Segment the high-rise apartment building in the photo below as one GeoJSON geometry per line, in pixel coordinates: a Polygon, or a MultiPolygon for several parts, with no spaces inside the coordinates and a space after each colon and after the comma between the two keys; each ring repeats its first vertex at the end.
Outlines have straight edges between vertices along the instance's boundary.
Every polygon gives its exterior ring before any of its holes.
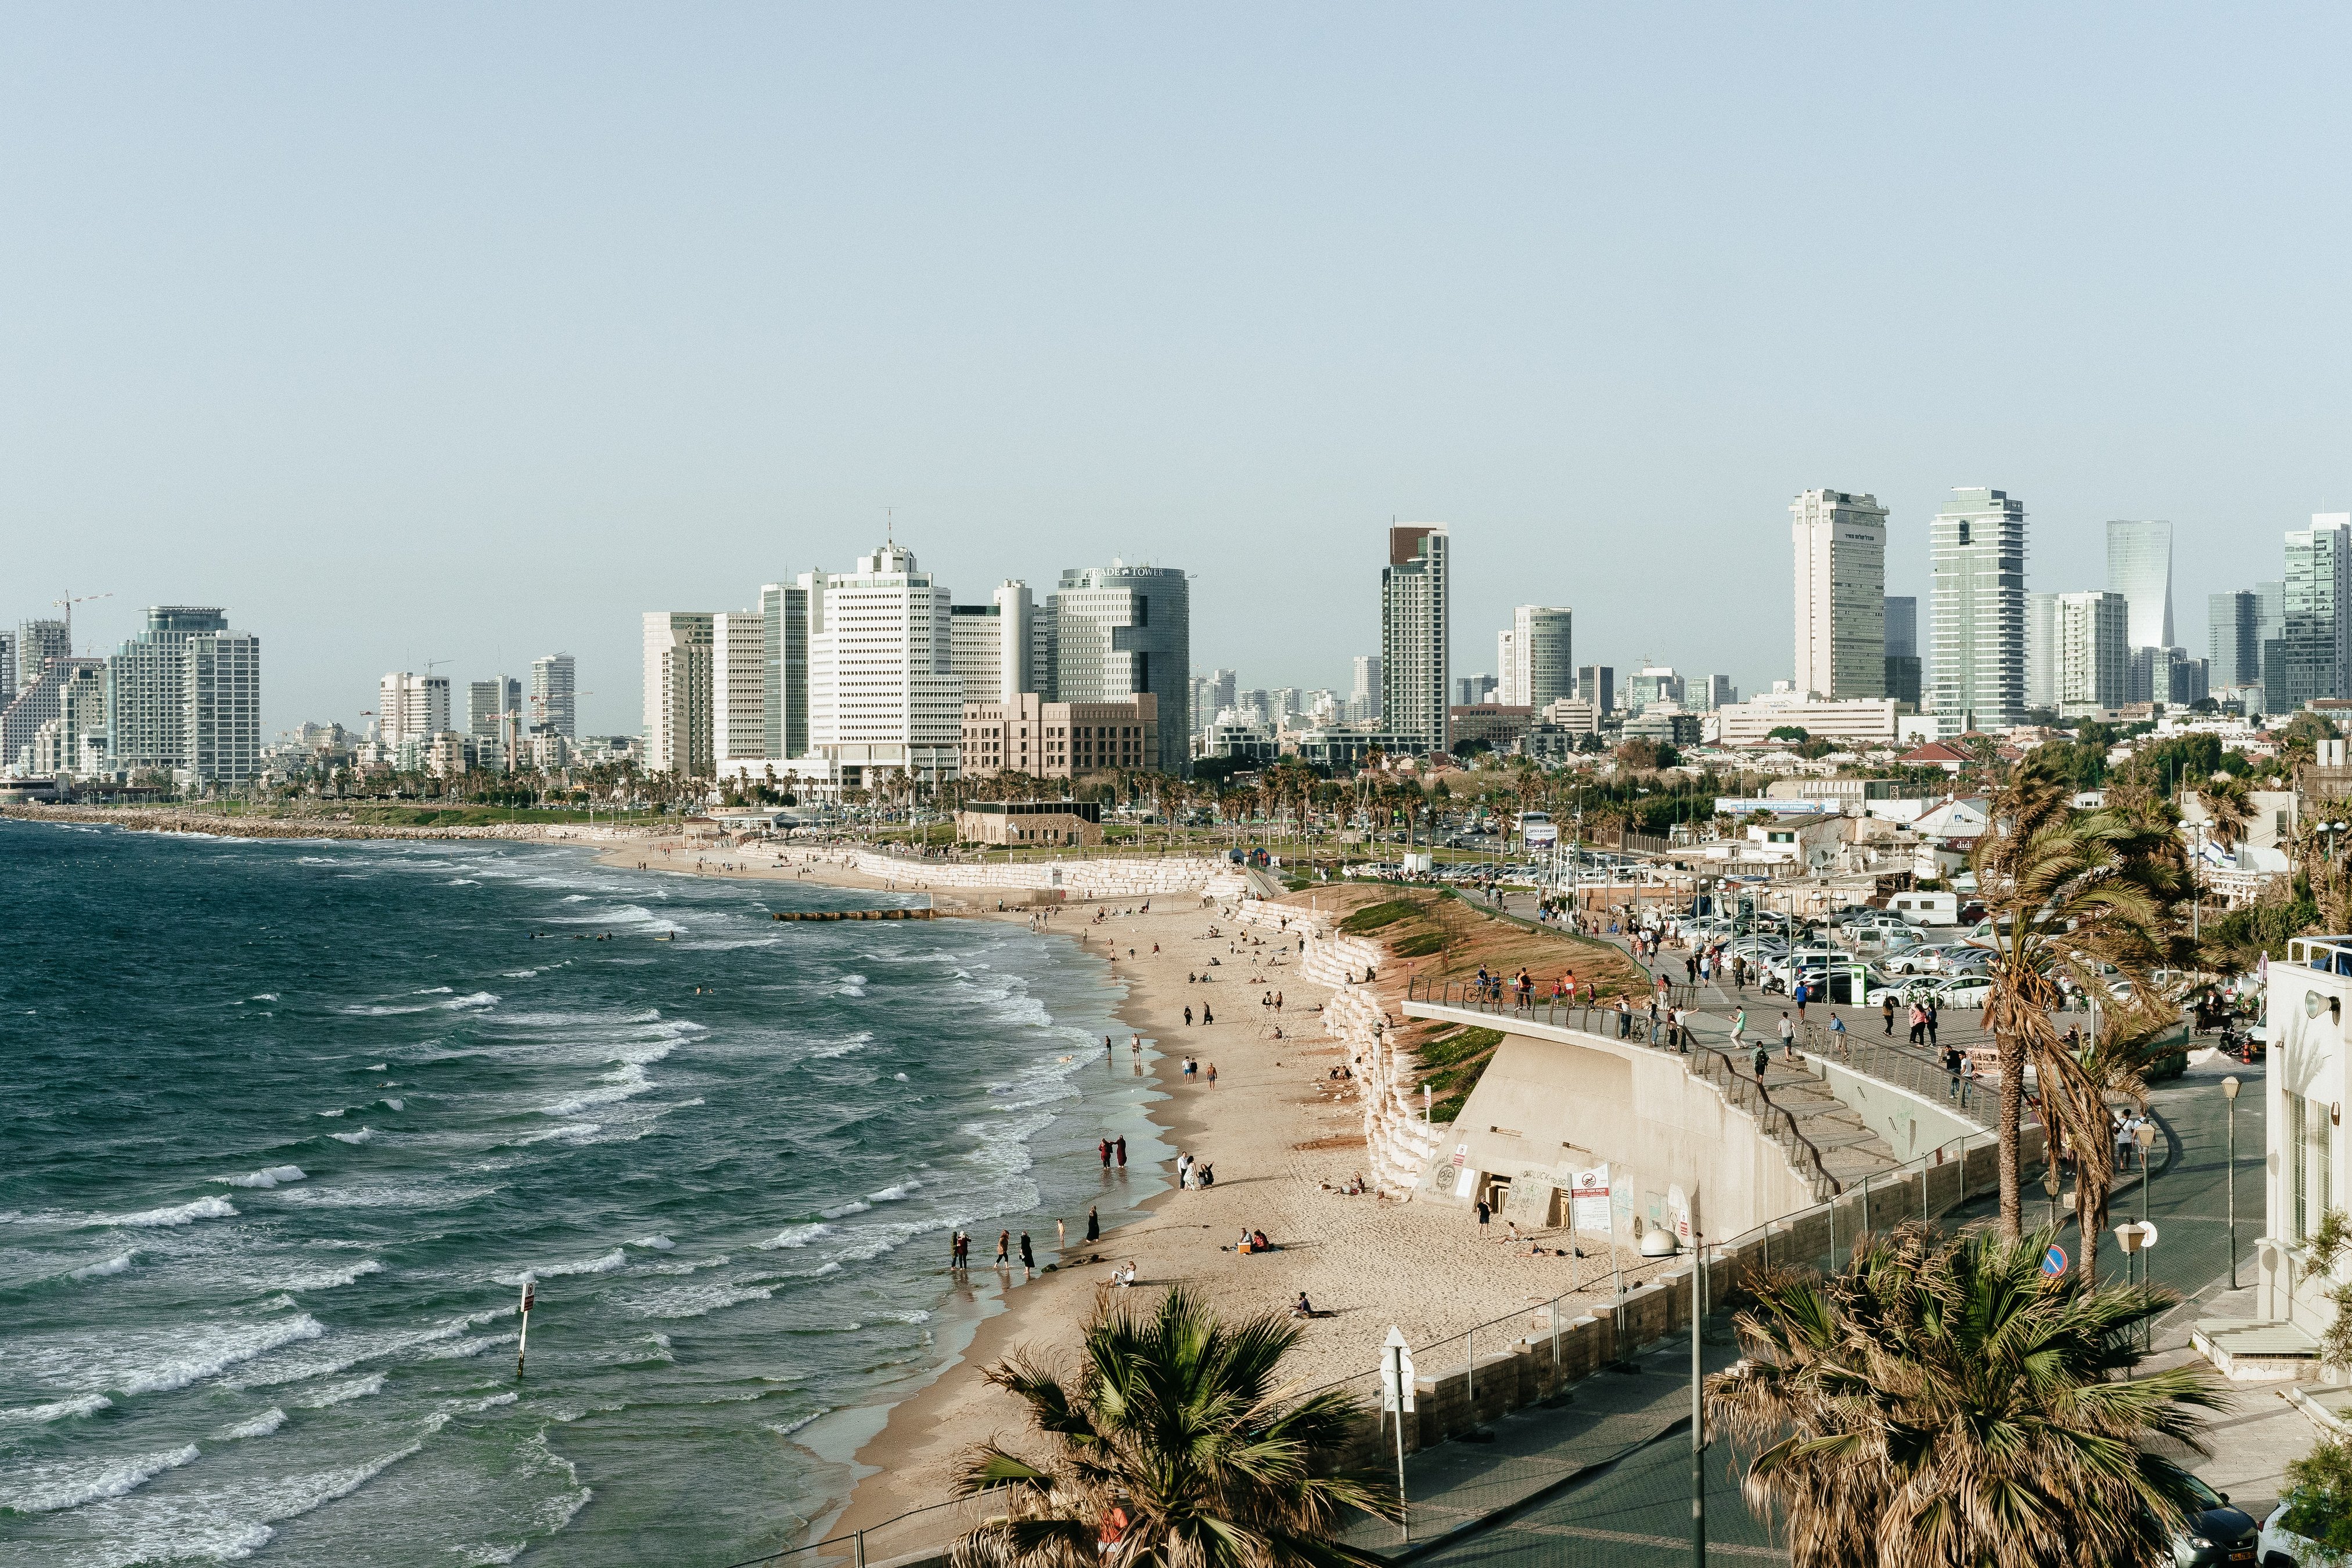
{"type": "Polygon", "coordinates": [[[1064,570],[1042,617],[1053,623],[1054,676],[1052,700],[1070,703],[1118,702],[1149,692],[1156,699],[1155,756],[1142,765],[1171,774],[1181,774],[1189,764],[1191,722],[1189,578],[1181,569],[1128,565],[1115,559],[1108,567],[1064,570]]]}
{"type": "Polygon", "coordinates": [[[761,610],[717,613],[712,623],[712,747],[714,763],[770,758],[764,693],[768,668],[766,644],[767,617],[761,610]]]}
{"type": "Polygon", "coordinates": [[[1354,722],[1368,722],[1381,718],[1382,689],[1382,667],[1379,655],[1359,655],[1353,657],[1351,687],[1348,703],[1348,717],[1354,722]]]}
{"type": "Polygon", "coordinates": [[[2078,717],[2122,706],[2128,699],[2131,665],[2129,604],[2124,595],[2110,591],[2055,595],[2055,648],[2054,706],[2063,717],[2078,717]]]}
{"type": "Polygon", "coordinates": [[[2058,606],[2060,595],[2054,593],[2029,593],[2026,597],[2026,706],[2029,710],[2056,710],[2058,701],[2060,656],[2058,639],[2058,606]]]}
{"type": "Polygon", "coordinates": [[[1381,573],[1381,662],[1383,729],[1402,743],[1423,752],[1443,752],[1450,748],[1450,536],[1444,523],[1399,525],[1389,528],[1387,563],[1381,573]]]}
{"type": "Polygon", "coordinates": [[[0,709],[4,709],[14,698],[18,687],[17,662],[17,640],[16,631],[0,627],[0,709]]]}
{"type": "Polygon", "coordinates": [[[512,745],[513,732],[520,727],[521,701],[521,682],[517,679],[502,675],[469,682],[467,734],[475,742],[490,742],[505,745],[512,745]]]}
{"type": "Polygon", "coordinates": [[[2163,521],[2111,521],[2106,524],[2107,590],[2124,595],[2129,605],[2129,646],[2168,647],[2175,644],[2171,595],[2172,524],[2163,521]]]}
{"type": "Polygon", "coordinates": [[[573,655],[555,652],[532,661],[530,727],[561,736],[568,742],[576,739],[576,668],[573,655]]]}
{"type": "Polygon", "coordinates": [[[29,685],[42,673],[47,659],[71,657],[70,634],[68,624],[61,619],[26,619],[18,624],[16,636],[16,679],[19,687],[29,685]]]}
{"type": "Polygon", "coordinates": [[[387,673],[380,681],[377,714],[379,738],[385,746],[396,750],[405,743],[425,742],[452,729],[451,683],[448,678],[402,671],[387,673]]]}
{"type": "Polygon", "coordinates": [[[763,584],[759,600],[765,625],[763,639],[765,657],[762,689],[765,757],[776,760],[804,758],[810,750],[808,646],[811,601],[817,574],[803,574],[795,582],[763,584]]]}
{"type": "Polygon", "coordinates": [[[2277,636],[2265,642],[2263,682],[2266,707],[2270,712],[2293,712],[2310,700],[2352,696],[2352,513],[2315,513],[2310,529],[2287,532],[2281,624],[2277,636]]]}
{"type": "Polygon", "coordinates": [[[1995,489],[1955,488],[1952,501],[1931,523],[1933,650],[1928,701],[1942,733],[2020,725],[2025,711],[2025,586],[2026,518],[2022,502],[1995,489]]]}
{"type": "Polygon", "coordinates": [[[1915,595],[1889,596],[1885,599],[1884,620],[1885,630],[1885,696],[1917,712],[1924,696],[1924,665],[1917,637],[1917,600],[1915,595]]]}
{"type": "Polygon", "coordinates": [[[715,767],[713,722],[715,612],[646,612],[643,618],[643,715],[646,772],[652,774],[673,773],[686,779],[711,776],[715,767]]]}
{"type": "Polygon", "coordinates": [[[1597,666],[1580,667],[1575,698],[1590,707],[1597,717],[1614,711],[1616,707],[1613,667],[1597,666]]]}
{"type": "Polygon", "coordinates": [[[1573,694],[1575,675],[1571,646],[1572,613],[1569,607],[1524,605],[1515,608],[1512,626],[1497,635],[1497,685],[1492,701],[1512,706],[1530,706],[1539,710],[1573,694]]]}
{"type": "Polygon", "coordinates": [[[1824,489],[1802,491],[1790,505],[1795,572],[1795,690],[1832,700],[1883,697],[1885,689],[1885,571],[1887,510],[1871,496],[1824,489]]]}
{"type": "Polygon", "coordinates": [[[2222,687],[2242,687],[2259,683],[2262,674],[2260,599],[2253,591],[2238,591],[2209,595],[2209,676],[2212,684],[2222,687]]]}
{"type": "Polygon", "coordinates": [[[45,730],[56,736],[68,693],[94,681],[105,682],[104,661],[92,658],[77,659],[52,656],[46,659],[42,670],[21,685],[13,700],[0,710],[0,764],[32,770],[39,758],[45,730]]]}
{"type": "Polygon", "coordinates": [[[193,783],[243,783],[259,773],[260,674],[258,637],[231,629],[220,607],[173,605],[148,607],[145,628],[121,645],[107,663],[108,751],[111,768],[129,773],[162,771],[185,774],[193,783]]]}
{"type": "Polygon", "coordinates": [[[950,595],[919,566],[913,552],[889,542],[859,559],[853,572],[811,578],[809,646],[810,752],[827,760],[843,787],[867,785],[896,773],[932,782],[956,777],[963,690],[952,668],[950,595]]]}

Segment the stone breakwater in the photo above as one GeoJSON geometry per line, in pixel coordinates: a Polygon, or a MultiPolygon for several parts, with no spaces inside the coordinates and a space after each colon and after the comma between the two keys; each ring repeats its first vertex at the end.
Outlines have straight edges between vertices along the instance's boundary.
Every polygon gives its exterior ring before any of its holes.
{"type": "Polygon", "coordinates": [[[903,858],[877,853],[857,853],[848,861],[849,868],[868,876],[883,877],[915,889],[977,889],[1013,891],[1063,891],[1074,899],[1098,900],[1195,892],[1213,897],[1238,896],[1247,885],[1242,874],[1223,860],[1201,856],[1121,858],[1106,857],[1058,861],[965,863],[903,858]]]}
{"type": "Polygon", "coordinates": [[[191,833],[227,837],[289,839],[493,839],[536,842],[606,842],[640,837],[635,832],[582,825],[511,823],[472,826],[404,826],[361,823],[330,816],[294,817],[232,816],[174,810],[171,808],[99,808],[68,805],[0,805],[0,816],[39,822],[111,825],[131,831],[191,833]]]}

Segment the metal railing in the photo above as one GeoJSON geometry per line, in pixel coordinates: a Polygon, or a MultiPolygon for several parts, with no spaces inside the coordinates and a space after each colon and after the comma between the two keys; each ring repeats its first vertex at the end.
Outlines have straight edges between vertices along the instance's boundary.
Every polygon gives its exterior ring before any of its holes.
{"type": "MultiPolygon", "coordinates": [[[[1812,1019],[1799,1026],[1799,1048],[1823,1060],[1832,1060],[1854,1071],[1927,1099],[1953,1100],[1967,1113],[1981,1108],[1978,1102],[1991,1093],[1990,1085],[1947,1068],[1936,1053],[1883,1037],[1874,1037],[1854,1029],[1840,1034],[1812,1019]]],[[[1977,1041],[1953,1043],[1963,1051],[1977,1041]]]]}

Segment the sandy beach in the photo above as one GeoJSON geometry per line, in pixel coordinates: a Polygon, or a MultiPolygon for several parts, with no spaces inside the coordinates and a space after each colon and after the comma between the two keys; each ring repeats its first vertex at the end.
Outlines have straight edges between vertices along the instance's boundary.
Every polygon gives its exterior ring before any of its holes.
{"type": "MultiPolygon", "coordinates": [[[[998,910],[995,892],[952,888],[934,893],[940,912],[1030,923],[1101,961],[1124,991],[1113,1059],[1140,1062],[1168,1096],[1154,1111],[1171,1144],[1211,1163],[1216,1179],[1208,1190],[1177,1190],[1172,1167],[1156,1173],[1170,1189],[1146,1202],[1147,1215],[1084,1244],[1087,1212],[1006,1217],[1016,1236],[1025,1226],[1037,1247],[1040,1272],[994,1269],[995,1231],[973,1232],[965,1310],[982,1318],[968,1345],[892,1406],[877,1432],[851,1437],[864,1478],[833,1531],[862,1528],[946,1500],[953,1458],[970,1443],[1020,1426],[1014,1403],[982,1382],[978,1372],[1019,1344],[1063,1354],[1108,1293],[1114,1269],[1132,1263],[1139,1291],[1183,1282],[1228,1315],[1286,1310],[1303,1291],[1320,1316],[1305,1323],[1294,1369],[1301,1389],[1369,1373],[1391,1323],[1417,1345],[1526,1310],[1516,1332],[1534,1332],[1538,1306],[1580,1285],[1589,1302],[1605,1300],[1612,1285],[1607,1247],[1585,1237],[1586,1258],[1555,1255],[1569,1238],[1547,1233],[1513,1247],[1498,1222],[1486,1235],[1464,1209],[1343,1194],[1340,1189],[1367,1166],[1362,1112],[1341,1044],[1326,1036],[1317,1011],[1332,993],[1301,976],[1295,937],[1242,928],[1196,894],[1138,900],[998,910]],[[1246,1256],[1232,1249],[1244,1229],[1263,1229],[1277,1249],[1246,1256]],[[1067,1226],[1067,1250],[1055,1248],[1056,1219],[1067,1226]],[[1280,1011],[1261,1000],[1279,992],[1280,1011]]],[[[849,850],[667,848],[647,842],[617,847],[604,858],[613,865],[883,890],[917,891],[922,870],[849,850]]],[[[814,1427],[802,1437],[835,1458],[850,1450],[814,1427]]],[[[1625,1279],[1637,1279],[1638,1259],[1626,1253],[1625,1279]]],[[[1309,894],[1286,898],[1307,916],[1309,894]]]]}

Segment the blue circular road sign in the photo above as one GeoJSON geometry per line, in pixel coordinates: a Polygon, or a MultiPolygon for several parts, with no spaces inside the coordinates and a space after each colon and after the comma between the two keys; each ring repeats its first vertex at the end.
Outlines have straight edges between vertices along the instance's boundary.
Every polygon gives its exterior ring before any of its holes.
{"type": "Polygon", "coordinates": [[[2061,1246],[2052,1244],[2043,1255],[2041,1265],[2042,1270],[2047,1276],[2056,1276],[2063,1274],[2068,1266],[2068,1255],[2061,1246]]]}

